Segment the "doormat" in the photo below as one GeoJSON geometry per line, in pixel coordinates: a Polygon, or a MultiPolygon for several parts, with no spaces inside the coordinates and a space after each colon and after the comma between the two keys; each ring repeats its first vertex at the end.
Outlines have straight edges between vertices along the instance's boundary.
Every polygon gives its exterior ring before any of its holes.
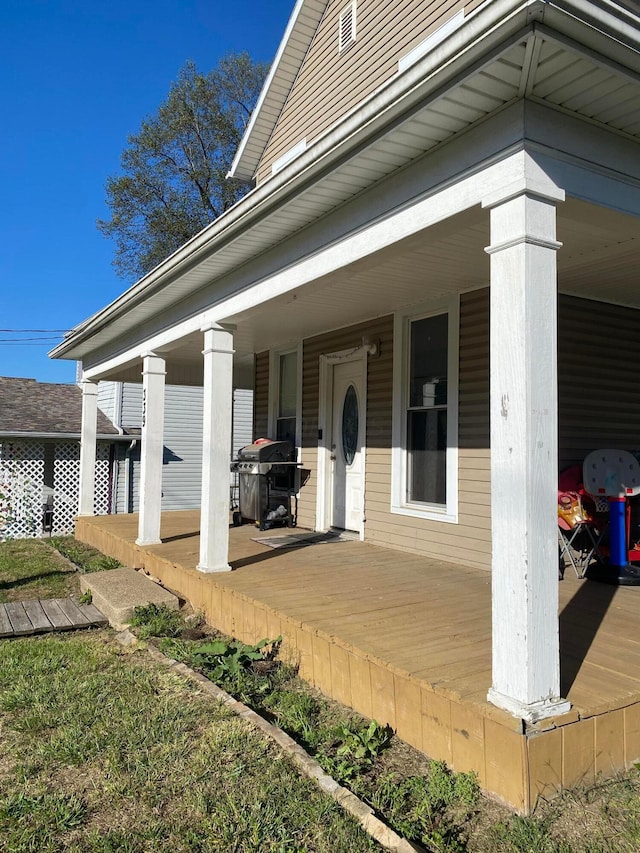
{"type": "Polygon", "coordinates": [[[360,538],[355,534],[351,534],[347,532],[334,532],[330,531],[326,533],[318,533],[312,532],[281,535],[267,537],[253,538],[252,541],[275,549],[282,548],[297,548],[320,544],[329,544],[348,541],[355,541],[360,538]]]}

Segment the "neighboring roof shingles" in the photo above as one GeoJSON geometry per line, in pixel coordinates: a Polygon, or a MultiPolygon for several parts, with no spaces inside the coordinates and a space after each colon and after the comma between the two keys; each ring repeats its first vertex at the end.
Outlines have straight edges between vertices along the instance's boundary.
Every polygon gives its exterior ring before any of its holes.
{"type": "MultiPolygon", "coordinates": [[[[70,384],[41,383],[33,379],[4,377],[0,377],[0,435],[11,435],[28,432],[39,435],[54,434],[71,434],[79,436],[81,431],[82,393],[78,386],[70,384]]],[[[117,435],[118,431],[102,412],[98,411],[97,434],[102,435],[117,435]]]]}

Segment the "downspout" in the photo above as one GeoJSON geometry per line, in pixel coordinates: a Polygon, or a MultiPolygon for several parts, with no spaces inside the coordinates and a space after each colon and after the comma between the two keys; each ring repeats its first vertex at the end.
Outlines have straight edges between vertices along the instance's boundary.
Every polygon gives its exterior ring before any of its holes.
{"type": "Polygon", "coordinates": [[[127,448],[125,455],[125,478],[124,483],[125,495],[124,502],[125,514],[130,514],[132,511],[131,488],[132,468],[131,454],[138,444],[138,439],[133,439],[127,448]]]}
{"type": "Polygon", "coordinates": [[[118,473],[117,458],[117,451],[115,443],[109,444],[109,462],[108,485],[108,510],[109,514],[116,514],[117,510],[116,502],[118,473]]]}
{"type": "MultiPolygon", "coordinates": [[[[119,435],[124,435],[124,430],[122,426],[123,392],[123,382],[116,381],[114,384],[114,389],[113,393],[114,401],[113,415],[112,422],[116,428],[119,435]]],[[[119,447],[112,446],[114,452],[113,456],[112,477],[112,497],[111,501],[113,514],[117,514],[118,510],[119,458],[119,447]]],[[[127,499],[125,496],[125,513],[126,511],[127,499]]],[[[125,469],[125,485],[126,483],[126,467],[125,469]]]]}
{"type": "Polygon", "coordinates": [[[123,394],[124,383],[119,381],[114,383],[114,399],[113,422],[117,429],[120,435],[124,435],[124,430],[122,426],[123,394]]]}

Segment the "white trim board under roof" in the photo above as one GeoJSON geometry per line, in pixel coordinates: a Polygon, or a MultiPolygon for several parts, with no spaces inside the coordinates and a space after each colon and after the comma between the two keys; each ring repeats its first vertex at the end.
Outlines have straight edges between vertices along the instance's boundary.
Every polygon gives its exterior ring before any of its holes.
{"type": "MultiPolygon", "coordinates": [[[[618,128],[629,140],[634,126],[624,127],[625,116],[634,122],[628,93],[640,95],[640,43],[638,26],[611,16],[603,20],[600,32],[574,15],[536,2],[537,11],[545,14],[545,27],[531,20],[531,4],[508,0],[496,0],[468,20],[443,43],[381,89],[270,180],[259,186],[108,306],[76,328],[52,352],[53,357],[82,358],[185,298],[258,256],[391,172],[511,103],[526,97],[567,113],[573,113],[601,127],[618,128]],[[601,105],[591,103],[591,79],[585,76],[591,67],[610,93],[601,105]],[[597,110],[611,108],[614,103],[621,116],[607,122],[597,110]],[[579,89],[566,102],[565,85],[579,89]],[[611,95],[610,84],[620,95],[611,95]]],[[[600,11],[602,7],[591,0],[582,0],[581,9],[600,11]]]]}
{"type": "Polygon", "coordinates": [[[328,4],[328,0],[297,0],[283,37],[253,113],[235,156],[228,177],[248,181],[253,180],[258,164],[290,92],[319,24],[328,4]]]}

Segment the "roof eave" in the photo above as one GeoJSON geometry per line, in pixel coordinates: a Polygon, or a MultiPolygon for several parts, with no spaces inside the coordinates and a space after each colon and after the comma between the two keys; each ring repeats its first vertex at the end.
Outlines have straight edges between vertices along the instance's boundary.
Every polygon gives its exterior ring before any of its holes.
{"type": "MultiPolygon", "coordinates": [[[[81,437],[79,432],[52,432],[40,431],[0,430],[0,440],[11,439],[49,439],[72,440],[80,440],[81,437]]],[[[97,434],[96,439],[102,441],[131,441],[133,437],[115,433],[113,434],[97,434]]]]}
{"type": "Polygon", "coordinates": [[[254,110],[236,153],[227,177],[247,181],[253,180],[262,154],[286,100],[287,94],[291,88],[314,36],[318,24],[326,8],[328,0],[297,0],[286,29],[254,110]]]}

